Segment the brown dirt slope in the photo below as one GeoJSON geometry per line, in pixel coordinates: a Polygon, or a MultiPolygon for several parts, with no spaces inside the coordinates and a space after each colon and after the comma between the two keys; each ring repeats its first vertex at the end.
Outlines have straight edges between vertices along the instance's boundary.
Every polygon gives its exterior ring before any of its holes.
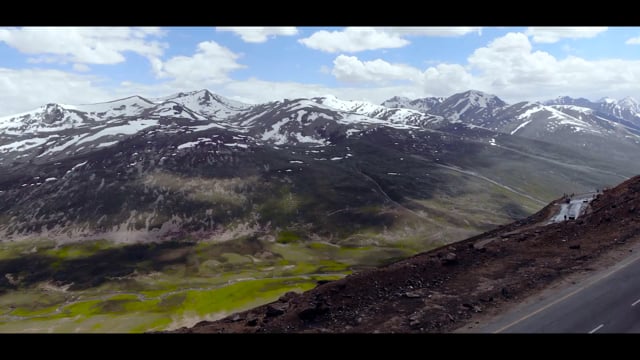
{"type": "Polygon", "coordinates": [[[228,332],[448,332],[463,325],[482,311],[497,312],[544,288],[554,281],[586,268],[603,254],[613,250],[640,235],[640,176],[636,176],[613,188],[605,191],[592,201],[585,214],[577,219],[555,224],[545,225],[550,216],[557,211],[560,199],[530,217],[460,242],[430,251],[374,270],[357,273],[340,280],[322,284],[302,294],[289,293],[275,302],[233,315],[214,322],[201,322],[190,328],[180,328],[177,332],[211,333],[228,332]]]}

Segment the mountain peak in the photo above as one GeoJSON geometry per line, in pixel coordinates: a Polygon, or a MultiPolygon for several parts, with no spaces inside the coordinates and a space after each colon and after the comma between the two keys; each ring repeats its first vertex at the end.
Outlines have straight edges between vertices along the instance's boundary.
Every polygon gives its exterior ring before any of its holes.
{"type": "Polygon", "coordinates": [[[596,102],[598,103],[615,104],[617,103],[617,100],[610,97],[603,97],[596,102]]]}
{"type": "Polygon", "coordinates": [[[207,89],[199,89],[201,90],[196,90],[185,92],[179,92],[169,96],[171,97],[175,97],[177,98],[191,96],[199,94],[211,94],[211,92],[207,89]]]}
{"type": "Polygon", "coordinates": [[[470,97],[487,97],[485,98],[493,97],[497,97],[496,95],[490,94],[479,90],[471,89],[464,92],[460,93],[459,94],[470,97]]]}
{"type": "Polygon", "coordinates": [[[326,96],[312,98],[311,100],[315,102],[332,108],[337,109],[342,111],[353,112],[357,110],[368,109],[368,111],[376,110],[382,106],[365,101],[353,100],[344,100],[340,99],[333,95],[324,95],[326,96]]]}
{"type": "Polygon", "coordinates": [[[155,102],[160,102],[179,99],[190,98],[197,98],[202,99],[206,101],[211,101],[211,99],[215,99],[215,100],[219,101],[224,98],[220,96],[213,93],[207,89],[202,89],[198,90],[183,92],[179,92],[168,96],[157,98],[155,102]]]}
{"type": "Polygon", "coordinates": [[[559,96],[552,100],[548,100],[541,103],[544,105],[572,105],[591,108],[593,107],[593,103],[589,100],[585,98],[579,97],[581,98],[575,98],[568,96],[559,96]]]}
{"type": "Polygon", "coordinates": [[[623,107],[635,109],[637,109],[639,105],[638,101],[632,97],[628,96],[619,101],[619,105],[623,107]]]}
{"type": "Polygon", "coordinates": [[[569,96],[563,95],[565,96],[559,96],[552,100],[548,100],[543,102],[544,105],[569,105],[574,103],[575,99],[569,96]]]}
{"type": "MultiPolygon", "coordinates": [[[[316,100],[314,99],[322,100],[320,99],[335,100],[340,100],[337,96],[333,94],[328,93],[323,95],[311,98],[311,100],[316,100]]],[[[317,100],[316,102],[318,102],[317,100]]]]}
{"type": "Polygon", "coordinates": [[[155,98],[153,102],[162,103],[168,101],[173,101],[194,111],[208,116],[220,119],[229,117],[241,110],[248,109],[251,105],[229,99],[213,93],[207,89],[202,89],[188,92],[181,92],[165,97],[155,98]]]}
{"type": "Polygon", "coordinates": [[[459,104],[467,100],[470,105],[483,108],[492,107],[502,107],[508,104],[495,95],[486,93],[478,90],[469,90],[464,92],[455,94],[445,100],[446,101],[452,100],[459,104]]]}
{"type": "Polygon", "coordinates": [[[446,99],[442,97],[428,97],[415,99],[411,100],[410,98],[401,96],[395,96],[381,103],[381,105],[390,108],[404,108],[419,111],[424,113],[428,112],[441,103],[446,99]]]}
{"type": "Polygon", "coordinates": [[[479,90],[473,89],[471,89],[461,93],[467,95],[486,96],[494,96],[492,95],[479,90]]]}
{"type": "Polygon", "coordinates": [[[393,97],[385,101],[386,102],[407,102],[411,101],[411,99],[407,97],[401,96],[393,96],[393,97]]]}

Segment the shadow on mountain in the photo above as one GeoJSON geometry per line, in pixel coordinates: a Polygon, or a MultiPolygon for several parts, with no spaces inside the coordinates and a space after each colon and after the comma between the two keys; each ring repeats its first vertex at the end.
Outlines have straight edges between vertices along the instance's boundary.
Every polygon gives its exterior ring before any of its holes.
{"type": "Polygon", "coordinates": [[[68,290],[81,290],[98,286],[108,281],[112,278],[124,277],[134,272],[143,273],[154,271],[161,271],[168,266],[186,262],[194,243],[178,242],[165,242],[156,244],[138,244],[103,250],[89,256],[71,259],[61,259],[56,257],[39,254],[28,254],[15,258],[0,260],[0,294],[13,289],[29,287],[43,281],[52,281],[57,284],[63,285],[72,283],[68,290]]]}

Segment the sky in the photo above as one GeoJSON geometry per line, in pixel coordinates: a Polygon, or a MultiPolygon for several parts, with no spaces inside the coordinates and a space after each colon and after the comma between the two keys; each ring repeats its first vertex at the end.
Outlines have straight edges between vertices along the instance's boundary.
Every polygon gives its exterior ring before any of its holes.
{"type": "Polygon", "coordinates": [[[181,92],[205,89],[234,100],[252,103],[332,94],[344,100],[362,100],[379,103],[393,96],[415,98],[450,95],[472,89],[494,94],[511,104],[521,101],[542,101],[565,95],[596,100],[606,96],[620,99],[627,96],[640,98],[640,27],[276,27],[23,27],[19,28],[0,28],[0,116],[27,111],[48,103],[81,104],[100,102],[136,95],[153,98],[181,92]]]}

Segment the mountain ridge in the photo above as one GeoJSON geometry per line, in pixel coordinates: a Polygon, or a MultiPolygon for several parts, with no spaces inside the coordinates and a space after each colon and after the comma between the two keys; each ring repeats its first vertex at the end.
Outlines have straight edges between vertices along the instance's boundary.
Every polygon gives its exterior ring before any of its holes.
{"type": "MultiPolygon", "coordinates": [[[[360,160],[375,161],[365,153],[356,153],[352,150],[376,140],[389,154],[367,150],[381,159],[396,155],[402,162],[419,161],[418,169],[433,166],[474,177],[478,181],[488,181],[479,154],[489,153],[500,157],[526,156],[528,162],[555,164],[566,177],[603,167],[573,185],[599,184],[606,178],[612,179],[631,175],[618,175],[616,168],[634,169],[637,139],[623,129],[600,127],[611,124],[604,119],[578,118],[589,114],[572,114],[573,108],[556,108],[535,103],[507,104],[495,96],[477,91],[468,91],[443,100],[436,106],[442,114],[460,112],[453,119],[409,109],[390,108],[361,101],[344,101],[331,96],[293,99],[254,105],[225,103],[225,99],[204,89],[152,99],[134,96],[103,103],[78,106],[45,105],[38,111],[14,117],[0,123],[0,128],[8,130],[0,133],[0,166],[8,170],[0,180],[0,190],[21,204],[20,195],[32,187],[55,188],[55,183],[47,184],[21,176],[22,172],[36,173],[64,160],[68,169],[88,161],[78,172],[97,167],[113,167],[115,173],[102,171],[111,182],[127,173],[124,182],[150,177],[171,163],[176,174],[192,174],[193,170],[173,162],[179,158],[191,165],[200,160],[215,168],[198,170],[210,175],[228,173],[268,175],[276,158],[284,158],[290,164],[302,164],[295,171],[307,171],[327,162],[329,172],[349,170],[353,177],[350,181],[365,181],[365,187],[383,188],[378,177],[397,176],[399,167],[390,162],[390,169],[376,176],[372,172],[362,174],[360,160]],[[574,146],[578,151],[542,145],[545,141],[561,147],[573,143],[585,144],[589,140],[589,150],[600,149],[579,160],[584,147],[574,146]],[[257,151],[275,159],[261,159],[266,163],[260,166],[247,156],[257,151]],[[476,149],[476,163],[468,163],[465,159],[470,148],[476,149]],[[553,125],[566,130],[551,138],[553,125]],[[118,158],[121,163],[103,160],[106,155],[118,158]],[[566,154],[573,154],[572,162],[579,165],[570,165],[566,154]],[[233,165],[240,160],[251,167],[233,165]],[[131,163],[126,156],[140,159],[131,163]],[[227,169],[214,164],[233,166],[227,169]]],[[[493,173],[502,177],[490,180],[515,194],[533,199],[549,196],[547,190],[522,190],[534,187],[508,174],[508,167],[501,166],[493,173]]],[[[34,228],[26,218],[22,221],[13,220],[2,228],[14,235],[34,228]]],[[[394,203],[406,202],[420,211],[426,211],[423,206],[407,198],[409,193],[387,197],[394,203]]],[[[48,170],[48,174],[39,178],[56,178],[60,184],[76,184],[59,171],[48,170]]],[[[36,210],[36,202],[20,211],[42,217],[43,209],[36,210]]],[[[123,219],[133,217],[121,214],[113,218],[113,226],[124,226],[123,219]]],[[[294,169],[286,167],[279,170],[294,176],[294,169]]],[[[126,211],[140,211],[125,201],[126,211]]],[[[436,184],[425,178],[430,173],[421,173],[417,178],[436,184]]],[[[412,196],[424,197],[419,190],[411,190],[412,196]]],[[[52,224],[66,217],[38,222],[52,224]]],[[[154,204],[149,213],[157,214],[158,210],[154,204]]],[[[394,194],[388,188],[380,194],[394,194]]],[[[513,214],[525,214],[522,209],[513,214]]]]}

